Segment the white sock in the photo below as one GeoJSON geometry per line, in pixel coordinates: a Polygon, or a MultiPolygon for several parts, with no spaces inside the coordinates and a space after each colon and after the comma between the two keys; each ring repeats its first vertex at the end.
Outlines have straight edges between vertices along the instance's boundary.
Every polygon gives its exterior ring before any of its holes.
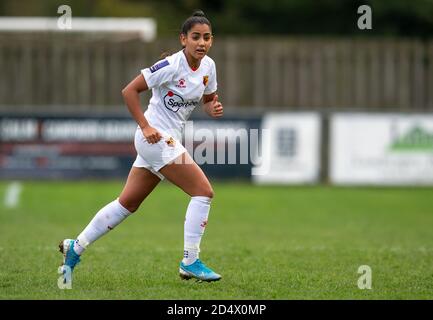
{"type": "Polygon", "coordinates": [[[202,196],[191,197],[191,200],[188,206],[184,226],[184,257],[182,261],[185,265],[189,265],[193,263],[199,256],[201,239],[204,233],[208,218],[210,208],[211,198],[206,197],[202,196]]]}
{"type": "Polygon", "coordinates": [[[123,207],[117,199],[100,209],[88,225],[77,238],[74,244],[74,251],[79,255],[92,243],[111,230],[119,224],[131,214],[127,209],[123,207]]]}

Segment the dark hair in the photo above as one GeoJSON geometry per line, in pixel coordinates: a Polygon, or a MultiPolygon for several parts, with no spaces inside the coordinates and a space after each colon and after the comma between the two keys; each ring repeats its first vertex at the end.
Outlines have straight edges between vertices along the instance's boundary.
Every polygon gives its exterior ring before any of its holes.
{"type": "Polygon", "coordinates": [[[163,52],[162,52],[159,58],[159,59],[163,60],[161,59],[164,59],[169,56],[173,54],[172,53],[171,51],[165,51],[163,52]]]}
{"type": "Polygon", "coordinates": [[[203,11],[199,10],[196,10],[190,17],[186,19],[181,28],[181,34],[187,35],[191,28],[197,24],[205,24],[209,26],[212,29],[211,23],[209,21],[206,17],[203,11]]]}

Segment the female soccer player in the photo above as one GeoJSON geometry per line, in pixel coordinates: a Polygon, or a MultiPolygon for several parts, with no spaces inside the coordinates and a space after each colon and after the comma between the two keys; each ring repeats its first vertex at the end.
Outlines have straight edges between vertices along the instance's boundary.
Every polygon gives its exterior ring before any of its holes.
{"type": "Polygon", "coordinates": [[[183,49],[145,69],[122,90],[124,100],[132,116],[138,124],[134,142],[138,157],[133,164],[123,190],[118,198],[101,209],[76,239],[66,239],[61,242],[59,247],[64,256],[62,271],[66,274],[68,267],[71,272],[80,260],[80,256],[89,245],[111,230],[138,209],[143,200],[148,196],[160,181],[165,178],[192,196],[186,212],[184,227],[184,255],[179,268],[180,276],[184,279],[194,278],[206,281],[216,281],[222,277],[210,269],[199,259],[200,243],[207,223],[213,191],[208,179],[200,168],[193,160],[181,143],[181,133],[189,116],[202,99],[205,112],[216,118],[223,116],[223,108],[216,93],[217,85],[215,62],[207,56],[213,40],[211,24],[202,11],[197,11],[182,24],[180,39],[183,49]],[[143,115],[140,105],[139,93],[152,88],[152,96],[146,111],[143,115]]]}

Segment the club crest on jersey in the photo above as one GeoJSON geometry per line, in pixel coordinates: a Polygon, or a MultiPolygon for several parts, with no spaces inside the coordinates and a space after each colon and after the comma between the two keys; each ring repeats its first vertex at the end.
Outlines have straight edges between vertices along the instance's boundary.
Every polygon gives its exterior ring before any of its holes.
{"type": "Polygon", "coordinates": [[[207,86],[209,78],[209,76],[207,75],[205,76],[203,76],[203,82],[204,86],[207,86]]]}
{"type": "Polygon", "coordinates": [[[167,145],[171,147],[174,147],[175,145],[175,141],[172,136],[171,138],[170,136],[170,138],[166,140],[167,145]]]}
{"type": "Polygon", "coordinates": [[[176,87],[181,88],[186,88],[186,83],[185,79],[181,78],[183,79],[178,80],[178,84],[177,82],[176,87]]]}
{"type": "Polygon", "coordinates": [[[189,100],[190,101],[185,101],[182,96],[181,96],[177,94],[172,91],[168,91],[168,92],[164,97],[163,99],[164,105],[167,109],[173,112],[178,112],[180,108],[195,107],[199,105],[199,101],[189,100]]]}
{"type": "Polygon", "coordinates": [[[154,65],[149,68],[151,72],[152,73],[153,73],[162,68],[169,65],[169,62],[166,60],[164,60],[154,65]]]}

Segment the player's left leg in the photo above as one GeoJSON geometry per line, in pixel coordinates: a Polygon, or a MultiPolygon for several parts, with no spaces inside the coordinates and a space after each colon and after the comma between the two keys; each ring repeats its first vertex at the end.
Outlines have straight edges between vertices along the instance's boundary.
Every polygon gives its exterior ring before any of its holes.
{"type": "MultiPolygon", "coordinates": [[[[160,178],[150,171],[144,168],[132,167],[123,190],[118,198],[104,206],[97,213],[87,226],[79,235],[76,240],[72,239],[66,239],[61,242],[59,246],[60,251],[64,256],[63,266],[69,268],[71,273],[80,260],[80,256],[88,245],[89,245],[107,233],[123,221],[132,213],[137,210],[143,200],[147,197],[160,181],[160,178]]],[[[64,268],[63,273],[68,272],[64,268]]]]}
{"type": "Polygon", "coordinates": [[[215,281],[221,279],[221,276],[213,271],[201,262],[199,258],[200,244],[203,235],[207,224],[211,201],[214,195],[213,190],[206,176],[198,165],[192,159],[186,151],[173,163],[167,165],[159,171],[168,180],[179,187],[185,192],[191,196],[191,199],[187,209],[184,226],[184,258],[180,265],[180,274],[182,278],[187,279],[192,277],[206,281],[215,281]]]}

